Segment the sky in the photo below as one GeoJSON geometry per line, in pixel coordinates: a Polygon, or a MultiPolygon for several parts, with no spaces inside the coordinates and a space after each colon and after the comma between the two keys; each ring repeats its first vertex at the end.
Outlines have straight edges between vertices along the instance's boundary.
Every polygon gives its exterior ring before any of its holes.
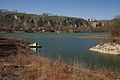
{"type": "Polygon", "coordinates": [[[39,15],[43,13],[49,13],[60,16],[64,16],[75,17],[87,19],[89,18],[93,18],[99,20],[109,20],[114,18],[115,16],[120,14],[120,0],[0,0],[0,9],[15,10],[17,10],[19,12],[23,12],[33,14],[37,14],[39,15]]]}

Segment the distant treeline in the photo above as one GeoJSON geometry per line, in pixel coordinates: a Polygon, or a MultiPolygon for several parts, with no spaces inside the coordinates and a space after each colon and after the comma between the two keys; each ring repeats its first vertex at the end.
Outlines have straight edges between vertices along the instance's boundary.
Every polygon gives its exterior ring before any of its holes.
{"type": "Polygon", "coordinates": [[[81,18],[69,17],[63,16],[59,16],[46,13],[44,13],[41,15],[30,14],[22,13],[18,13],[18,11],[14,10],[13,11],[9,11],[4,9],[0,9],[0,31],[12,32],[16,31],[31,32],[106,32],[108,29],[108,24],[111,22],[108,20],[93,20],[95,19],[89,20],[85,20],[81,18]]]}

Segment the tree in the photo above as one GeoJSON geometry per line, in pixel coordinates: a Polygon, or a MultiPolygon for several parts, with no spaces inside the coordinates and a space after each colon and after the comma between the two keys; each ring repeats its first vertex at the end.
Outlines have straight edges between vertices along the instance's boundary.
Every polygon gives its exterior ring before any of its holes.
{"type": "Polygon", "coordinates": [[[9,33],[12,33],[14,30],[11,28],[9,27],[5,30],[9,33]]]}
{"type": "Polygon", "coordinates": [[[110,28],[109,31],[111,35],[115,37],[116,36],[120,36],[120,15],[117,16],[112,20],[110,24],[110,28]]]}

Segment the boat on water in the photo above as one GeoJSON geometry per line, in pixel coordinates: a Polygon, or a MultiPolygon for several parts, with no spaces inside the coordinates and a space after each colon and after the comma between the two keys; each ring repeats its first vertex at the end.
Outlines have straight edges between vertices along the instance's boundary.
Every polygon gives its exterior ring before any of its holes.
{"type": "Polygon", "coordinates": [[[29,45],[31,49],[32,48],[40,48],[43,47],[38,44],[38,43],[34,43],[29,45]]]}

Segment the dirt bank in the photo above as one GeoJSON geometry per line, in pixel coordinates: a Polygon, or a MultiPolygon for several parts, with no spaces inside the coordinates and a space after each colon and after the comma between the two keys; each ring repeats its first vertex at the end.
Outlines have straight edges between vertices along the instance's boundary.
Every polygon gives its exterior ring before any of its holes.
{"type": "Polygon", "coordinates": [[[46,58],[42,57],[28,50],[28,48],[30,47],[26,46],[32,42],[25,40],[16,38],[8,37],[0,37],[0,80],[119,80],[120,78],[120,73],[111,71],[106,69],[95,69],[93,70],[86,67],[82,64],[68,65],[63,62],[59,61],[60,60],[56,61],[46,58]]]}

